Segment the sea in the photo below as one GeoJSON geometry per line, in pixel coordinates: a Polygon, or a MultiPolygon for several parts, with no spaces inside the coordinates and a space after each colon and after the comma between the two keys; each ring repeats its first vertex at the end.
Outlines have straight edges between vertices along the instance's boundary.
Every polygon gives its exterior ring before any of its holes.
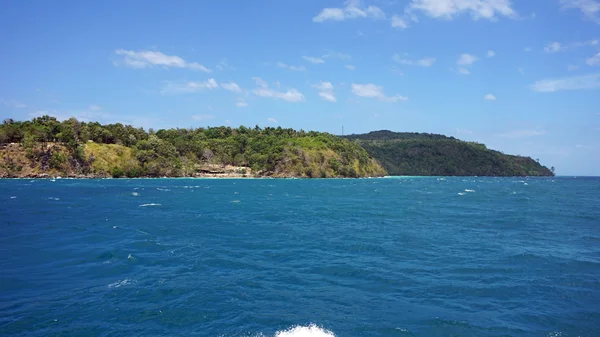
{"type": "Polygon", "coordinates": [[[520,178],[466,177],[393,177],[364,179],[0,179],[0,336],[296,336],[542,336],[547,337],[600,336],[600,178],[580,177],[520,178]]]}

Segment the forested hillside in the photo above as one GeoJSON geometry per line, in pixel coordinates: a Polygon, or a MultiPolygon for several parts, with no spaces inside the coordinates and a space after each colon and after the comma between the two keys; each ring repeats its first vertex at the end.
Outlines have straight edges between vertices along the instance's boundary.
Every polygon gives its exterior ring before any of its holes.
{"type": "Polygon", "coordinates": [[[365,134],[340,137],[326,133],[278,128],[216,127],[189,129],[163,129],[156,131],[119,124],[102,125],[96,122],[84,123],[73,118],[61,122],[52,117],[44,116],[23,122],[6,120],[0,125],[0,177],[79,176],[84,177],[106,177],[255,176],[294,177],[362,177],[389,175],[530,176],[551,176],[554,172],[529,157],[514,156],[487,149],[485,145],[436,134],[416,133],[398,133],[385,130],[365,134]]]}
{"type": "Polygon", "coordinates": [[[463,141],[454,138],[436,134],[418,133],[399,133],[383,130],[365,134],[345,136],[346,138],[354,141],[359,144],[386,169],[389,175],[447,176],[553,176],[553,171],[528,157],[506,155],[500,152],[488,149],[483,144],[463,141]]]}
{"type": "Polygon", "coordinates": [[[5,120],[0,127],[0,176],[9,177],[55,175],[69,176],[158,177],[198,176],[223,173],[246,176],[307,177],[360,177],[385,175],[385,171],[359,144],[327,133],[298,131],[291,129],[275,128],[219,127],[188,129],[145,130],[122,124],[105,125],[81,122],[73,118],[60,122],[53,117],[43,116],[24,122],[5,120]]]}

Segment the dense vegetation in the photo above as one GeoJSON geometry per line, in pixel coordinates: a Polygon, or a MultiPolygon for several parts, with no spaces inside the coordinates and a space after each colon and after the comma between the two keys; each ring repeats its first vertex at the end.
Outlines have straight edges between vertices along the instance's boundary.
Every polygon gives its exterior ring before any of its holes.
{"type": "Polygon", "coordinates": [[[0,176],[38,176],[45,173],[50,175],[135,177],[142,176],[196,176],[203,173],[219,171],[219,167],[236,166],[237,173],[258,176],[312,177],[349,177],[380,176],[386,172],[355,142],[325,133],[298,131],[291,129],[275,128],[219,127],[188,129],[146,130],[120,124],[102,125],[96,122],[86,123],[72,118],[61,122],[52,117],[45,116],[23,122],[6,119],[0,127],[0,139],[2,159],[0,163],[0,176]]]}
{"type": "Polygon", "coordinates": [[[22,122],[6,119],[0,126],[0,176],[104,176],[123,177],[196,176],[217,172],[231,172],[244,176],[309,177],[356,177],[390,175],[410,175],[551,176],[554,172],[528,157],[514,156],[487,149],[483,144],[463,141],[442,135],[421,133],[399,133],[388,131],[377,131],[366,134],[338,137],[327,133],[299,131],[280,128],[215,127],[191,129],[148,130],[120,124],[102,125],[96,122],[86,123],[72,118],[61,122],[52,117],[44,116],[22,122]]]}
{"type": "Polygon", "coordinates": [[[451,176],[553,176],[553,171],[529,157],[506,155],[500,152],[487,149],[485,145],[478,143],[461,141],[455,138],[441,135],[422,133],[398,133],[385,130],[365,134],[345,136],[346,138],[354,141],[361,145],[373,158],[377,159],[390,175],[451,176]]]}

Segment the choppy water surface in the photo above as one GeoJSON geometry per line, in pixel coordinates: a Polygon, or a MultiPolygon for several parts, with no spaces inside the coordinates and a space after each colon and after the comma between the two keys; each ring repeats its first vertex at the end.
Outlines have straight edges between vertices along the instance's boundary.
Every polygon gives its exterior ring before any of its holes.
{"type": "Polygon", "coordinates": [[[386,178],[353,180],[203,179],[64,180],[0,180],[0,335],[147,336],[596,336],[600,336],[600,178],[386,178]]]}

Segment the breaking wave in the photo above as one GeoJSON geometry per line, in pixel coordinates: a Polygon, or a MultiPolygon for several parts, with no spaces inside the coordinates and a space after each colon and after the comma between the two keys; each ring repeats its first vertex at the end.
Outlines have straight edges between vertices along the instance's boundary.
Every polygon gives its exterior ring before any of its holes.
{"type": "Polygon", "coordinates": [[[308,326],[295,326],[288,329],[276,332],[275,337],[335,337],[334,333],[330,331],[317,326],[312,324],[308,326]]]}

